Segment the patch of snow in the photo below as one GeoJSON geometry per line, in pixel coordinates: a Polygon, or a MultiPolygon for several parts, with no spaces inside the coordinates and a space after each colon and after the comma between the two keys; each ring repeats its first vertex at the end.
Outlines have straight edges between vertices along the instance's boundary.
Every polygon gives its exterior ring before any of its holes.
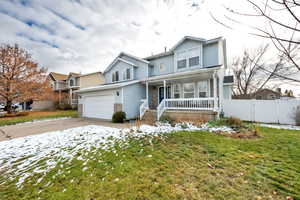
{"type": "Polygon", "coordinates": [[[288,125],[272,124],[260,124],[260,126],[265,127],[279,129],[295,130],[300,130],[300,126],[288,125]]]}
{"type": "MultiPolygon", "coordinates": [[[[130,129],[121,129],[101,126],[91,125],[59,131],[51,132],[14,139],[6,141],[0,142],[0,171],[9,178],[15,178],[19,177],[17,181],[17,187],[21,187],[26,178],[39,174],[44,175],[49,171],[57,166],[59,167],[62,162],[71,162],[73,158],[77,158],[80,161],[87,161],[89,154],[94,153],[99,149],[116,153],[114,146],[116,142],[125,147],[129,138],[139,139],[147,137],[151,141],[155,137],[165,138],[168,133],[185,130],[190,131],[198,131],[200,130],[212,132],[217,131],[221,131],[230,133],[234,132],[231,128],[225,127],[211,127],[205,124],[200,127],[196,127],[188,123],[178,124],[174,127],[168,124],[163,124],[161,123],[156,126],[142,125],[138,130],[137,126],[130,129]]],[[[83,167],[84,172],[88,167],[83,167]]]]}

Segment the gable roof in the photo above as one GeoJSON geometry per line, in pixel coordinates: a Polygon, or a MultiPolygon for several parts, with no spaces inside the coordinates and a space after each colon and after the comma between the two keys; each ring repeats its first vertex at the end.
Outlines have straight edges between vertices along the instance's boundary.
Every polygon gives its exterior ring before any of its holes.
{"type": "Polygon", "coordinates": [[[136,66],[137,68],[137,65],[125,59],[121,58],[122,56],[126,56],[132,58],[141,62],[143,62],[147,64],[149,64],[149,61],[146,60],[132,55],[124,52],[121,52],[113,61],[105,70],[103,73],[105,73],[111,70],[112,67],[119,61],[126,63],[130,65],[136,66]]]}
{"type": "Polygon", "coordinates": [[[191,40],[195,41],[204,42],[206,41],[206,39],[197,37],[189,36],[185,36],[171,48],[170,51],[173,51],[175,49],[185,41],[187,40],[191,40]]]}
{"type": "Polygon", "coordinates": [[[62,81],[67,80],[68,76],[68,75],[58,73],[54,72],[50,72],[49,76],[50,74],[54,80],[57,81],[62,81]]]}
{"type": "Polygon", "coordinates": [[[202,38],[190,36],[185,36],[178,42],[168,51],[161,53],[149,56],[144,58],[144,59],[149,60],[153,59],[170,55],[174,54],[174,50],[185,41],[188,40],[190,40],[202,42],[205,44],[208,44],[216,42],[222,39],[223,39],[223,37],[219,37],[207,40],[202,38]]]}

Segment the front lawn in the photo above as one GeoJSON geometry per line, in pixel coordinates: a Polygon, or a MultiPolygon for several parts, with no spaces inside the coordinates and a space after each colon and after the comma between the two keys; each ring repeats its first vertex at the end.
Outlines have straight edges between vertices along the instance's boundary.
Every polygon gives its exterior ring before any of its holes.
{"type": "Polygon", "coordinates": [[[50,119],[54,118],[69,117],[77,117],[77,111],[71,110],[63,111],[57,110],[59,111],[40,111],[42,112],[37,111],[29,112],[30,113],[26,116],[8,117],[0,117],[0,126],[17,124],[20,123],[32,121],[37,120],[50,119]]]}
{"type": "MultiPolygon", "coordinates": [[[[21,187],[16,186],[18,180],[0,176],[0,199],[6,200],[19,199],[45,199],[49,200],[84,199],[92,200],[103,199],[211,199],[300,199],[300,131],[269,129],[271,128],[258,128],[261,137],[253,139],[237,139],[203,131],[190,132],[186,131],[175,132],[167,135],[167,137],[157,137],[150,139],[131,139],[125,147],[122,142],[115,144],[112,151],[106,151],[102,149],[92,149],[75,154],[76,158],[65,162],[62,158],[57,166],[44,174],[26,178],[21,187]]],[[[38,161],[37,164],[49,160],[38,161]]],[[[24,178],[28,171],[24,170],[24,178]]]]}

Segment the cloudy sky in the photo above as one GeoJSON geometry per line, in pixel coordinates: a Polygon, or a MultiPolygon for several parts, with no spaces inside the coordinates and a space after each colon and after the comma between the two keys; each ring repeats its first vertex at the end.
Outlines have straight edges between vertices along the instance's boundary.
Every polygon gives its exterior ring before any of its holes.
{"type": "Polygon", "coordinates": [[[124,51],[142,57],[162,52],[165,47],[170,48],[185,35],[189,35],[201,37],[208,39],[220,36],[227,38],[229,60],[240,54],[244,48],[252,48],[266,42],[259,38],[249,35],[243,26],[233,30],[228,29],[214,21],[209,14],[210,11],[220,17],[224,10],[222,6],[226,1],[226,6],[232,6],[247,9],[245,4],[238,4],[242,1],[232,0],[221,1],[217,0],[0,0],[0,43],[17,43],[30,51],[35,59],[50,71],[65,73],[72,72],[87,73],[97,71],[103,71],[119,52],[124,51]]]}

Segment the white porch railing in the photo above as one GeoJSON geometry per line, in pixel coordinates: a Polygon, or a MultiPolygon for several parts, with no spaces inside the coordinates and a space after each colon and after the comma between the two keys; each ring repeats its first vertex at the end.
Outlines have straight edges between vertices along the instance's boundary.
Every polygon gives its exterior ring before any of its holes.
{"type": "Polygon", "coordinates": [[[216,110],[217,107],[216,102],[217,102],[215,98],[184,98],[182,99],[165,99],[165,108],[168,109],[172,109],[181,110],[179,109],[186,110],[216,110]]]}
{"type": "Polygon", "coordinates": [[[159,120],[161,116],[165,110],[165,100],[164,98],[158,106],[157,109],[157,119],[159,122],[159,120]]]}
{"type": "Polygon", "coordinates": [[[142,119],[142,118],[149,107],[148,108],[148,104],[147,99],[143,99],[142,102],[143,102],[140,107],[140,119],[142,119]]]}
{"type": "Polygon", "coordinates": [[[163,99],[157,108],[157,120],[159,120],[165,110],[210,110],[217,111],[217,105],[218,99],[216,98],[187,98],[183,99],[163,99]]]}

